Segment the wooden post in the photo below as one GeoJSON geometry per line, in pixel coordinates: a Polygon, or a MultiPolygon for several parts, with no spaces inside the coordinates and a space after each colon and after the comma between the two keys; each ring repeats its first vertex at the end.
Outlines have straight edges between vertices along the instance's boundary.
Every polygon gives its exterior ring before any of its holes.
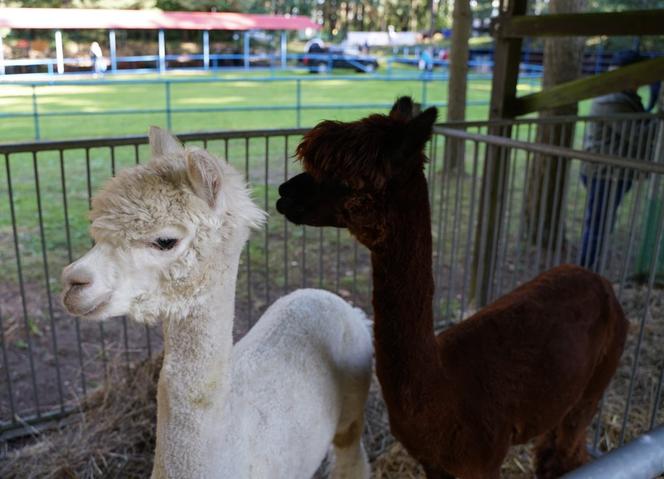
{"type": "MultiPolygon", "coordinates": [[[[500,228],[504,211],[503,201],[506,191],[505,184],[508,177],[506,169],[510,157],[505,149],[497,146],[488,146],[483,169],[483,177],[479,208],[479,220],[475,236],[475,245],[469,298],[473,298],[476,307],[482,307],[489,301],[493,270],[495,266],[496,256],[494,245],[500,236],[500,228]]],[[[509,0],[494,26],[494,36],[496,40],[494,55],[494,65],[489,120],[501,119],[509,117],[510,107],[516,96],[522,42],[521,38],[506,38],[500,35],[501,24],[515,17],[526,14],[528,0],[509,0]]],[[[511,137],[511,128],[504,126],[490,126],[488,134],[511,137]]]]}
{"type": "Polygon", "coordinates": [[[59,29],[55,33],[56,52],[57,70],[58,74],[64,74],[64,57],[63,48],[62,33],[59,29]]]}

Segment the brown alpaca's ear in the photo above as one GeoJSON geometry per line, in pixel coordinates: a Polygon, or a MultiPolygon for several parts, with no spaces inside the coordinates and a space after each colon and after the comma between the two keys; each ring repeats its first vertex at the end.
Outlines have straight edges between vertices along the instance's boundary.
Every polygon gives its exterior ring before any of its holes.
{"type": "Polygon", "coordinates": [[[153,158],[162,157],[166,155],[181,153],[183,151],[183,147],[177,139],[167,131],[156,126],[151,126],[149,129],[149,143],[152,155],[153,158]]]}
{"type": "Polygon", "coordinates": [[[436,107],[431,107],[426,110],[414,118],[407,124],[406,129],[404,143],[404,153],[409,154],[417,152],[421,152],[425,145],[432,135],[432,130],[437,118],[438,112],[436,107]]]}
{"type": "Polygon", "coordinates": [[[186,157],[186,169],[188,178],[195,193],[207,203],[212,210],[216,208],[221,188],[221,170],[217,160],[204,150],[198,149],[187,150],[186,157]]]}
{"type": "Polygon", "coordinates": [[[409,97],[405,96],[399,98],[395,103],[392,108],[389,115],[391,119],[405,121],[411,121],[413,114],[413,100],[409,97]]]}

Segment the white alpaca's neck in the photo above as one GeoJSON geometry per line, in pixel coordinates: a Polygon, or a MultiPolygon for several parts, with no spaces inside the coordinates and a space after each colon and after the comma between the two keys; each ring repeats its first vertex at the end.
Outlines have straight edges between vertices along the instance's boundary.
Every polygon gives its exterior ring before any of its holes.
{"type": "Polygon", "coordinates": [[[164,343],[164,361],[158,384],[157,438],[153,478],[177,477],[202,478],[211,476],[205,468],[213,449],[223,421],[225,401],[230,390],[231,365],[235,287],[240,254],[243,241],[231,241],[238,244],[227,244],[224,252],[219,251],[219,261],[212,269],[207,288],[193,301],[193,305],[184,317],[169,317],[163,319],[164,343]]]}

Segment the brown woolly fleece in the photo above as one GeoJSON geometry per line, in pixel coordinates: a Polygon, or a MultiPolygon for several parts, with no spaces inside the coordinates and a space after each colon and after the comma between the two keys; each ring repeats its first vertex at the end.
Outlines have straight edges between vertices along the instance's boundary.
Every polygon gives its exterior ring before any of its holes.
{"type": "Polygon", "coordinates": [[[433,329],[432,301],[434,292],[430,214],[423,150],[431,134],[437,111],[432,107],[412,119],[412,101],[405,96],[397,101],[389,115],[373,115],[354,123],[322,122],[307,134],[297,150],[306,171],[281,185],[277,209],[296,224],[345,227],[371,251],[373,271],[373,297],[377,373],[387,405],[392,433],[424,467],[428,478],[498,479],[500,466],[510,446],[534,439],[538,478],[556,478],[588,461],[585,445],[586,431],[601,397],[615,371],[623,349],[628,324],[608,280],[574,265],[562,265],[538,276],[457,325],[436,336],[433,329]]]}

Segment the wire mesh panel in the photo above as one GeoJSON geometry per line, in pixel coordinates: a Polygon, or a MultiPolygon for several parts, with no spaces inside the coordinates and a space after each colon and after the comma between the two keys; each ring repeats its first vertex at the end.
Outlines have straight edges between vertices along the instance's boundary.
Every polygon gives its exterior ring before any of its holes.
{"type": "MultiPolygon", "coordinates": [[[[584,138],[591,123],[611,121],[611,131],[628,131],[651,117],[632,117],[619,119],[565,118],[544,121],[533,119],[495,123],[503,137],[486,136],[490,124],[477,122],[437,127],[427,150],[432,221],[436,324],[439,329],[464,319],[485,301],[490,301],[554,265],[567,262],[584,263],[612,280],[632,326],[620,369],[604,401],[591,442],[596,449],[607,450],[663,421],[662,397],[664,326],[661,320],[662,295],[658,287],[662,251],[664,188],[660,181],[664,166],[651,162],[635,162],[638,158],[616,140],[599,153],[584,151],[584,138]],[[592,165],[601,165],[603,184],[588,182],[592,165]],[[461,142],[460,158],[450,158],[450,141],[461,142]],[[575,149],[561,148],[565,135],[571,135],[575,149]],[[488,195],[489,179],[494,179],[495,191],[488,195]]],[[[0,279],[0,422],[5,434],[68,412],[84,397],[107,380],[108,364],[145,358],[161,348],[161,330],[134,324],[127,317],[101,322],[80,321],[67,315],[58,303],[60,269],[90,248],[87,214],[91,196],[109,178],[121,169],[150,160],[146,137],[123,138],[0,146],[0,279]]],[[[242,255],[237,286],[235,333],[238,338],[249,330],[269,304],[283,294],[301,287],[325,287],[371,313],[371,274],[369,252],[353,240],[346,230],[294,226],[275,211],[279,184],[301,170],[293,155],[304,129],[187,134],[180,137],[185,143],[205,147],[244,173],[252,187],[254,201],[271,215],[263,230],[253,233],[242,255]]],[[[662,155],[662,120],[657,118],[645,135],[637,138],[650,151],[662,155]]],[[[599,125],[594,131],[609,131],[609,126],[599,125]]]]}
{"type": "MultiPolygon", "coordinates": [[[[591,120],[581,119],[574,124],[566,120],[558,123],[516,122],[504,125],[501,132],[508,138],[487,136],[471,132],[484,126],[458,128],[437,127],[434,143],[464,142],[462,167],[455,169],[446,167],[449,161],[443,153],[430,161],[432,220],[434,242],[435,316],[438,328],[443,328],[466,317],[480,306],[499,297],[541,272],[561,263],[576,263],[599,272],[612,282],[630,323],[630,332],[620,368],[602,403],[590,442],[595,451],[611,449],[663,422],[662,385],[664,362],[661,264],[664,223],[663,206],[662,123],[660,118],[646,124],[643,117],[611,122],[623,131],[642,128],[643,137],[630,136],[651,152],[640,157],[633,153],[612,156],[560,147],[550,140],[563,136],[568,127],[585,136],[591,120]],[[492,194],[489,184],[498,185],[492,194]]],[[[597,131],[608,130],[605,120],[593,120],[597,131]]],[[[631,145],[615,142],[614,151],[628,151],[631,145]]]]}
{"type": "MultiPolygon", "coordinates": [[[[0,419],[3,431],[23,429],[27,422],[40,422],[68,412],[90,391],[106,382],[109,363],[120,361],[127,363],[150,355],[161,347],[161,328],[148,328],[123,318],[99,322],[81,321],[68,315],[59,304],[59,274],[65,265],[84,254],[91,245],[88,233],[88,212],[93,194],[108,179],[120,170],[150,160],[146,137],[131,138],[3,146],[0,194],[4,200],[0,204],[0,266],[2,270],[0,316],[1,375],[4,385],[0,397],[0,419]]],[[[246,333],[270,304],[281,295],[301,287],[325,288],[368,310],[370,306],[369,264],[367,251],[354,242],[347,231],[332,229],[316,229],[291,225],[275,209],[278,185],[301,168],[292,155],[304,130],[283,130],[181,135],[184,143],[204,147],[228,161],[245,174],[252,187],[254,201],[271,216],[263,231],[252,234],[242,256],[237,287],[235,334],[237,338],[246,333]]]]}

